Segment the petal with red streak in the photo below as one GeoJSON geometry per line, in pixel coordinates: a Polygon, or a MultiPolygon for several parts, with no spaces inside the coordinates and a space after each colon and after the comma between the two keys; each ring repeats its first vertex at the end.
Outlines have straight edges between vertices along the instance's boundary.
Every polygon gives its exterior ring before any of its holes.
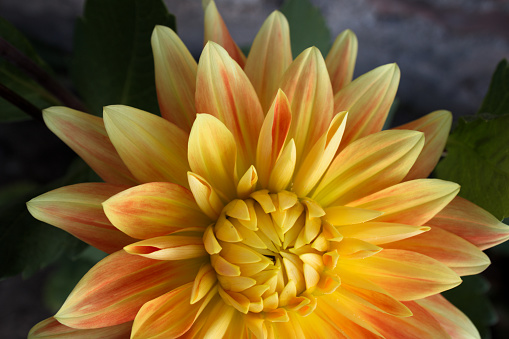
{"type": "Polygon", "coordinates": [[[73,290],[55,317],[58,321],[67,326],[77,328],[97,328],[116,325],[133,320],[143,304],[177,287],[193,281],[203,260],[160,261],[129,254],[124,251],[118,251],[102,260],[91,269],[80,281],[73,290]]]}
{"type": "Polygon", "coordinates": [[[205,229],[211,220],[202,213],[190,191],[183,187],[175,184],[164,182],[154,182],[140,185],[121,192],[111,197],[103,203],[104,212],[113,225],[125,233],[137,239],[146,239],[169,234],[188,227],[196,227],[205,229]]]}
{"type": "Polygon", "coordinates": [[[101,204],[110,197],[128,188],[127,186],[101,183],[83,183],[64,187],[43,194],[29,201],[27,207],[32,216],[37,219],[62,229],[72,234],[81,240],[103,251],[110,253],[117,251],[136,240],[123,233],[113,226],[105,215],[101,204]]]}
{"type": "Polygon", "coordinates": [[[358,47],[358,43],[356,35],[351,30],[347,29],[338,35],[331,48],[325,60],[330,77],[334,95],[351,82],[356,61],[358,47]]]}
{"type": "Polygon", "coordinates": [[[43,117],[46,124],[50,130],[54,133],[72,149],[106,182],[116,184],[134,185],[137,181],[123,162],[109,138],[104,126],[103,119],[78,111],[65,107],[51,107],[43,111],[43,117]]]}
{"type": "Polygon", "coordinates": [[[187,147],[188,135],[174,124],[156,115],[127,106],[115,105],[104,107],[104,123],[110,139],[124,162],[136,178],[141,182],[167,181],[182,185],[187,187],[187,172],[189,168],[187,161],[187,147]]]}
{"type": "Polygon", "coordinates": [[[187,236],[171,235],[152,238],[145,240],[126,246],[124,250],[128,253],[142,256],[147,258],[159,260],[180,260],[196,258],[207,255],[203,243],[202,236],[187,236]]]}
{"type": "Polygon", "coordinates": [[[77,339],[88,339],[92,338],[97,339],[125,339],[129,337],[131,332],[132,321],[113,326],[94,329],[77,329],[66,326],[58,322],[55,318],[51,317],[40,322],[33,327],[30,331],[27,339],[66,339],[70,338],[77,339]]]}
{"type": "Polygon", "coordinates": [[[422,131],[425,135],[425,143],[422,151],[412,168],[404,179],[404,181],[415,179],[428,177],[438,162],[442,154],[448,137],[452,122],[452,115],[450,112],[441,110],[433,112],[421,118],[406,124],[397,127],[394,129],[404,129],[422,131]]]}

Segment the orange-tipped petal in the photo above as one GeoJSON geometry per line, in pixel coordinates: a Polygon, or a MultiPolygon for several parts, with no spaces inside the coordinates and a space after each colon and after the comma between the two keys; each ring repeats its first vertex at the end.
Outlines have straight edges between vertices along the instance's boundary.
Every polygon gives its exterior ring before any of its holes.
{"type": "Polygon", "coordinates": [[[198,67],[196,97],[196,108],[198,113],[208,113],[214,116],[224,123],[234,136],[239,152],[239,171],[243,173],[253,164],[259,134],[264,118],[261,106],[256,93],[248,78],[238,64],[234,62],[223,48],[215,43],[209,42],[205,47],[201,55],[198,67]]]}
{"type": "Polygon", "coordinates": [[[136,317],[133,326],[131,339],[137,339],[150,338],[157,339],[176,338],[182,335],[190,329],[196,319],[207,305],[215,293],[211,293],[204,299],[193,305],[189,303],[192,292],[193,283],[189,283],[173,290],[143,305],[136,317]]]}
{"type": "Polygon", "coordinates": [[[237,149],[234,137],[225,125],[219,120],[213,116],[208,114],[198,114],[189,138],[189,153],[188,155],[189,163],[193,172],[201,176],[218,192],[230,199],[236,197],[236,190],[238,182],[236,167],[237,149]]]}
{"type": "Polygon", "coordinates": [[[266,188],[269,180],[270,174],[276,162],[279,158],[283,150],[290,127],[292,116],[289,102],[285,94],[282,90],[278,90],[277,94],[267,115],[260,130],[260,135],[258,141],[256,157],[256,167],[262,187],[266,188]]]}
{"type": "Polygon", "coordinates": [[[141,182],[167,181],[182,185],[187,187],[187,179],[186,174],[189,169],[187,161],[187,144],[188,138],[187,134],[175,125],[160,117],[147,112],[126,106],[118,105],[104,107],[104,122],[109,136],[120,156],[135,177],[141,182]]]}
{"type": "Polygon", "coordinates": [[[124,250],[128,253],[141,256],[152,259],[161,260],[180,260],[196,258],[207,255],[203,243],[202,236],[172,236],[164,236],[148,239],[134,243],[125,247],[124,250]]]}
{"type": "Polygon", "coordinates": [[[297,151],[297,164],[301,163],[303,157],[326,131],[333,116],[333,96],[330,80],[324,60],[319,50],[315,47],[311,47],[302,52],[289,67],[283,77],[280,87],[287,96],[291,106],[292,118],[292,122],[290,130],[290,137],[294,138],[297,151]]]}
{"type": "Polygon", "coordinates": [[[382,288],[395,298],[401,301],[420,299],[452,288],[460,284],[461,280],[458,275],[445,265],[436,260],[421,254],[405,250],[385,249],[375,255],[366,258],[361,260],[343,260],[340,256],[337,266],[338,275],[341,276],[341,271],[344,270],[353,275],[357,275],[362,278],[366,279],[382,288]]]}
{"type": "Polygon", "coordinates": [[[439,294],[419,300],[415,302],[422,307],[434,317],[439,322],[441,326],[452,338],[475,339],[479,339],[481,338],[479,333],[475,326],[468,317],[443,297],[439,294]]]}
{"type": "Polygon", "coordinates": [[[400,72],[397,64],[388,64],[390,65],[381,66],[363,75],[356,79],[334,95],[334,112],[349,111],[349,117],[347,126],[340,149],[342,149],[350,143],[367,135],[381,131],[397,91],[400,77],[400,72]]]}
{"type": "Polygon", "coordinates": [[[99,262],[83,277],[73,290],[55,317],[58,321],[67,326],[77,328],[97,328],[116,325],[133,320],[143,304],[162,295],[168,291],[187,283],[192,282],[202,262],[201,260],[163,261],[148,259],[135,255],[128,254],[124,251],[118,251],[99,262]]]}
{"type": "Polygon", "coordinates": [[[195,201],[191,192],[183,187],[175,184],[163,182],[157,182],[140,185],[121,192],[107,200],[103,204],[104,212],[113,225],[125,233],[135,238],[146,239],[175,232],[187,227],[199,227],[204,229],[211,222],[201,211],[195,201]]]}
{"type": "Polygon", "coordinates": [[[437,227],[432,227],[429,231],[414,237],[402,240],[392,243],[385,244],[383,248],[388,248],[408,250],[423,254],[429,257],[436,259],[450,268],[460,276],[477,274],[483,271],[489,266],[490,262],[489,257],[472,244],[458,236],[437,227]]]}
{"type": "Polygon", "coordinates": [[[460,197],[456,197],[442,210],[432,219],[425,223],[432,227],[439,227],[463,238],[475,245],[480,249],[483,250],[493,247],[509,239],[509,227],[501,222],[487,211],[467,200],[460,197]]]}
{"type": "Polygon", "coordinates": [[[246,57],[234,41],[231,36],[220,14],[217,9],[215,2],[213,0],[209,0],[205,8],[204,19],[204,46],[210,41],[217,43],[225,49],[233,60],[235,60],[240,67],[243,68],[246,62],[246,57]]]}
{"type": "Polygon", "coordinates": [[[134,185],[138,182],[133,176],[122,160],[108,137],[104,124],[103,119],[78,111],[65,107],[51,107],[43,111],[43,117],[46,124],[50,130],[54,133],[72,149],[106,182],[116,184],[134,185]]]}
{"type": "Polygon", "coordinates": [[[196,115],[195,104],[195,93],[196,83],[197,63],[176,33],[168,27],[158,25],[154,29],[151,40],[155,67],[155,76],[159,106],[163,117],[168,120],[174,123],[184,131],[189,132],[196,115]]]}
{"type": "Polygon", "coordinates": [[[348,204],[349,206],[380,211],[385,213],[374,220],[378,221],[400,223],[411,225],[422,225],[432,218],[450,202],[458,193],[460,188],[458,184],[437,179],[417,179],[398,184],[355,201],[348,204]]]}
{"type": "Polygon", "coordinates": [[[438,162],[445,146],[448,137],[452,122],[452,115],[450,112],[441,110],[433,112],[421,118],[406,124],[397,127],[394,129],[400,129],[415,130],[423,132],[425,135],[425,143],[422,151],[412,168],[404,179],[404,181],[415,179],[428,177],[438,162]]]}
{"type": "Polygon", "coordinates": [[[350,83],[352,79],[357,56],[358,44],[357,37],[351,30],[347,29],[338,35],[325,60],[331,80],[333,92],[335,94],[344,87],[350,83]]]}
{"type": "Polygon", "coordinates": [[[342,136],[344,132],[347,119],[347,112],[340,112],[332,120],[326,133],[324,133],[305,157],[305,158],[297,172],[294,182],[293,191],[300,196],[306,196],[314,187],[328,168],[334,157],[341,141],[342,136]]]}
{"type": "Polygon", "coordinates": [[[252,45],[244,69],[245,73],[249,78],[257,94],[262,106],[263,112],[267,112],[271,105],[279,84],[284,73],[292,61],[289,26],[286,18],[280,11],[275,11],[265,20],[252,45]]]}
{"type": "Polygon", "coordinates": [[[430,227],[424,226],[417,226],[401,224],[380,222],[366,222],[361,224],[347,225],[338,227],[337,230],[345,237],[355,238],[377,245],[384,244],[416,236],[417,235],[429,231],[430,227]]]}
{"type": "Polygon", "coordinates": [[[131,332],[132,322],[128,322],[118,325],[94,329],[77,329],[66,326],[58,322],[53,316],[44,320],[35,325],[30,331],[27,339],[64,339],[68,338],[79,339],[88,339],[92,338],[97,339],[124,339],[129,337],[131,332]]]}
{"type": "MultiPolygon", "coordinates": [[[[380,132],[363,138],[350,145],[339,154],[334,160],[311,197],[326,207],[332,205],[341,205],[396,184],[404,178],[415,161],[424,144],[424,137],[421,132],[409,131],[393,131],[380,132]]],[[[358,206],[369,209],[373,208],[358,206]]]]}
{"type": "Polygon", "coordinates": [[[82,183],[74,185],[60,188],[41,195],[29,201],[27,205],[29,212],[37,219],[62,229],[72,234],[81,240],[103,251],[110,253],[117,251],[136,240],[123,233],[113,226],[105,215],[101,204],[110,197],[128,188],[127,186],[116,185],[100,183],[82,183]]]}

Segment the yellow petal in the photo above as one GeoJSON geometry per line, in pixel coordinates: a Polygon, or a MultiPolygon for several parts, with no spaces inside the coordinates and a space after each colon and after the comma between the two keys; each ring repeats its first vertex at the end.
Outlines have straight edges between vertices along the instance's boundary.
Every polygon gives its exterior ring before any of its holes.
{"type": "Polygon", "coordinates": [[[344,225],[363,223],[367,221],[371,220],[383,214],[383,212],[373,210],[357,208],[345,206],[332,206],[325,209],[326,215],[326,220],[333,225],[337,226],[344,225]]]}
{"type": "Polygon", "coordinates": [[[258,181],[258,177],[257,172],[254,166],[251,166],[241,178],[239,181],[237,188],[237,196],[240,198],[244,199],[248,197],[256,188],[256,185],[258,181]]]}
{"type": "Polygon", "coordinates": [[[192,172],[188,172],[189,185],[197,204],[200,208],[203,213],[213,220],[217,219],[223,209],[224,205],[216,192],[213,188],[205,179],[198,175],[192,172]]]}
{"type": "Polygon", "coordinates": [[[263,112],[267,112],[271,104],[279,84],[284,73],[292,61],[292,55],[290,41],[290,34],[287,20],[283,14],[278,11],[274,11],[265,21],[259,31],[254,40],[249,53],[244,70],[254,87],[262,106],[263,112]]]}
{"type": "Polygon", "coordinates": [[[364,259],[368,257],[372,256],[376,254],[382,250],[382,248],[365,241],[359,239],[351,238],[345,238],[338,242],[330,242],[329,251],[336,250],[339,255],[341,259],[364,259]]]}
{"type": "Polygon", "coordinates": [[[328,168],[335,155],[344,132],[347,118],[347,112],[340,112],[332,120],[326,133],[324,133],[306,156],[297,172],[294,182],[293,190],[298,195],[302,197],[307,195],[314,187],[328,168]]]}
{"type": "MultiPolygon", "coordinates": [[[[334,160],[311,197],[325,206],[344,204],[364,196],[398,183],[405,177],[423,147],[424,139],[422,132],[408,131],[398,131],[394,130],[380,132],[360,139],[343,150],[334,160]]],[[[377,209],[367,207],[355,206],[370,209],[377,209]]]]}
{"type": "Polygon", "coordinates": [[[204,46],[210,41],[217,43],[225,49],[231,57],[234,60],[243,68],[246,62],[246,58],[243,53],[233,40],[221,16],[218,11],[215,3],[213,0],[209,0],[205,8],[204,19],[204,46]]]}
{"type": "Polygon", "coordinates": [[[264,116],[256,93],[244,72],[222,47],[210,41],[205,47],[201,55],[198,67],[196,97],[196,106],[197,112],[211,114],[223,122],[233,135],[239,151],[239,172],[244,173],[254,161],[258,137],[264,116]]]}
{"type": "Polygon", "coordinates": [[[432,218],[454,198],[459,191],[459,185],[454,183],[437,179],[418,179],[397,184],[348,204],[349,206],[368,209],[373,209],[385,213],[374,220],[378,221],[401,223],[411,225],[422,225],[432,218]]]}
{"type": "Polygon", "coordinates": [[[331,48],[325,60],[331,80],[333,92],[335,94],[340,90],[351,82],[356,61],[358,47],[358,43],[356,35],[351,30],[347,29],[338,35],[331,48]]]}
{"type": "Polygon", "coordinates": [[[340,149],[342,149],[350,143],[367,135],[381,131],[395,96],[399,82],[400,76],[400,72],[397,64],[388,64],[390,65],[381,66],[359,77],[334,95],[334,112],[349,111],[349,117],[346,129],[340,149]]]}
{"type": "Polygon", "coordinates": [[[193,172],[203,177],[216,191],[220,192],[229,198],[234,198],[236,194],[237,181],[236,166],[237,149],[234,138],[232,134],[221,121],[209,114],[198,114],[190,134],[189,141],[189,163],[193,172]]]}
{"type": "Polygon", "coordinates": [[[208,263],[201,266],[194,281],[191,296],[190,303],[194,304],[200,300],[205,296],[206,296],[211,289],[215,284],[217,280],[216,273],[213,267],[208,263]]]}
{"type": "Polygon", "coordinates": [[[168,27],[157,25],[154,29],[151,40],[155,67],[155,76],[159,105],[163,117],[168,120],[174,123],[184,131],[189,132],[196,115],[195,104],[195,96],[197,63],[176,33],[168,27]]]}
{"type": "MultiPolygon", "coordinates": [[[[287,96],[291,106],[292,118],[292,124],[290,130],[290,136],[295,139],[297,154],[297,163],[303,162],[301,158],[307,153],[327,129],[333,114],[333,96],[330,80],[325,63],[319,50],[315,47],[311,47],[302,52],[289,67],[283,77],[280,87],[287,96]]],[[[344,110],[335,110],[338,112],[344,110]]]]}
{"type": "Polygon", "coordinates": [[[271,192],[278,192],[284,190],[290,183],[292,179],[296,163],[296,147],[293,139],[291,139],[287,146],[284,149],[279,158],[276,162],[272,171],[269,180],[268,187],[271,192]]]}
{"type": "Polygon", "coordinates": [[[124,250],[128,253],[135,255],[139,255],[147,258],[159,260],[181,260],[195,258],[207,255],[203,243],[202,236],[162,236],[141,241],[124,247],[124,250]]]}
{"type": "Polygon", "coordinates": [[[108,135],[123,161],[136,178],[141,182],[168,181],[187,187],[187,182],[186,174],[189,169],[187,161],[187,134],[175,125],[162,118],[144,111],[121,105],[104,107],[104,121],[108,135]]]}
{"type": "Polygon", "coordinates": [[[125,233],[135,238],[144,239],[169,234],[190,226],[204,228],[211,222],[200,210],[196,204],[193,196],[190,191],[178,185],[164,182],[143,184],[121,192],[111,197],[103,203],[104,212],[113,225],[125,233]]]}
{"type": "Polygon", "coordinates": [[[106,182],[114,184],[119,184],[132,185],[138,182],[133,176],[120,157],[115,148],[109,139],[105,129],[103,119],[78,111],[65,107],[51,107],[43,111],[43,117],[46,124],[50,130],[54,133],[72,149],[106,182]]]}
{"type": "Polygon", "coordinates": [[[355,238],[377,245],[384,244],[408,238],[429,231],[430,227],[426,226],[418,226],[380,222],[366,222],[361,224],[341,226],[337,228],[338,230],[344,237],[355,238]]]}
{"type": "Polygon", "coordinates": [[[438,162],[442,154],[448,137],[452,122],[452,114],[447,111],[435,111],[421,118],[406,124],[397,127],[394,129],[404,129],[422,131],[425,135],[425,143],[422,151],[412,168],[404,179],[404,181],[415,179],[428,177],[438,162]]]}
{"type": "Polygon", "coordinates": [[[247,330],[244,323],[244,315],[236,311],[236,309],[226,304],[218,294],[216,295],[195,321],[193,326],[188,330],[182,338],[205,338],[210,339],[219,338],[230,339],[247,338],[245,334],[247,330]]]}

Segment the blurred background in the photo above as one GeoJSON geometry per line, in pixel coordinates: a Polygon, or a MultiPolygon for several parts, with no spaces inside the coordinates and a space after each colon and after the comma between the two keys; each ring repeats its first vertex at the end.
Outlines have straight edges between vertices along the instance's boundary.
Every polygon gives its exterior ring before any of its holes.
{"type": "MultiPolygon", "coordinates": [[[[332,40],[347,27],[355,32],[359,41],[359,49],[354,78],[382,64],[396,62],[401,70],[401,80],[398,94],[399,104],[393,125],[401,124],[438,109],[451,110],[456,117],[475,114],[488,88],[491,75],[500,59],[509,58],[509,0],[310,0],[324,15],[332,40]]],[[[9,21],[28,37],[40,54],[53,68],[64,85],[70,85],[67,71],[72,53],[75,20],[83,13],[84,0],[0,0],[0,16],[9,21]]],[[[21,182],[43,184],[62,176],[74,157],[73,153],[41,124],[33,121],[0,124],[0,186],[21,182]]],[[[35,323],[53,314],[45,297],[45,284],[55,268],[49,267],[27,279],[17,276],[0,281],[0,338],[25,338],[28,331],[35,323]]],[[[262,23],[272,11],[281,7],[283,0],[216,0],[216,4],[236,42],[241,46],[249,46],[262,23]]],[[[509,338],[509,297],[504,288],[509,282],[506,266],[509,266],[509,250],[496,249],[489,252],[493,264],[484,274],[492,286],[488,293],[495,305],[500,321],[493,329],[493,338],[509,338]]],[[[177,18],[178,33],[196,59],[203,45],[203,15],[200,0],[165,0],[167,7],[177,18]]]]}

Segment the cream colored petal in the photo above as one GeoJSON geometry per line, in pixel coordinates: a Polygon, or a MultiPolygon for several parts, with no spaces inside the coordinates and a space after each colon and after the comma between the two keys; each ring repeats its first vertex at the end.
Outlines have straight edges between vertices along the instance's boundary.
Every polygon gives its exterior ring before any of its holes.
{"type": "Polygon", "coordinates": [[[189,132],[196,115],[195,104],[195,96],[197,63],[184,44],[173,30],[164,26],[157,25],[154,29],[151,40],[155,67],[155,76],[159,106],[163,117],[168,120],[174,123],[184,131],[189,132]]]}
{"type": "Polygon", "coordinates": [[[435,111],[421,118],[406,124],[397,127],[394,129],[404,129],[422,131],[425,135],[425,143],[422,151],[412,168],[404,179],[404,181],[415,179],[428,177],[438,162],[443,152],[450,130],[452,122],[452,114],[447,111],[435,111]]]}
{"type": "Polygon", "coordinates": [[[115,105],[104,107],[104,121],[108,135],[123,161],[136,178],[141,182],[168,181],[187,187],[187,172],[189,168],[187,161],[187,145],[188,135],[175,125],[160,117],[147,112],[126,106],[115,105]]]}
{"type": "Polygon", "coordinates": [[[237,149],[234,137],[224,124],[212,115],[206,114],[198,114],[189,138],[189,153],[188,155],[189,163],[193,172],[203,177],[214,189],[230,199],[236,197],[236,190],[238,182],[236,167],[237,149]]]}
{"type": "Polygon", "coordinates": [[[220,14],[217,9],[215,2],[213,0],[209,0],[205,8],[204,19],[204,46],[210,41],[213,41],[221,46],[226,50],[233,60],[235,60],[242,69],[246,63],[246,58],[243,53],[234,41],[231,36],[220,14]]]}
{"type": "MultiPolygon", "coordinates": [[[[332,205],[341,205],[398,183],[404,178],[415,161],[423,147],[424,141],[423,133],[412,131],[394,131],[380,132],[360,139],[343,150],[334,160],[311,197],[326,207],[332,205]]],[[[367,207],[367,209],[376,209],[367,207]]]]}
{"type": "Polygon", "coordinates": [[[122,160],[108,137],[104,124],[103,119],[78,111],[65,107],[51,107],[43,111],[43,117],[46,124],[50,130],[54,133],[72,149],[106,182],[114,184],[134,185],[139,182],[133,176],[122,160]]]}
{"type": "Polygon", "coordinates": [[[264,189],[267,187],[271,172],[276,162],[279,158],[283,150],[290,127],[292,116],[289,102],[283,90],[279,90],[266,117],[261,128],[257,146],[256,161],[256,168],[260,179],[260,183],[264,189]]]}
{"type": "Polygon", "coordinates": [[[359,77],[334,95],[334,112],[349,111],[349,117],[346,129],[340,149],[342,149],[354,141],[367,135],[381,131],[397,91],[400,77],[400,70],[396,64],[388,64],[390,65],[381,66],[359,77]]]}
{"type": "Polygon", "coordinates": [[[358,44],[357,37],[351,30],[347,29],[338,35],[331,48],[325,60],[330,77],[334,94],[350,83],[352,79],[357,56],[358,44]]]}
{"type": "MultiPolygon", "coordinates": [[[[280,87],[287,96],[291,106],[292,118],[292,124],[290,130],[290,137],[295,139],[297,154],[297,165],[303,161],[303,157],[307,154],[311,148],[326,131],[333,116],[333,95],[330,80],[324,60],[319,50],[315,47],[311,47],[302,52],[289,67],[283,77],[280,87]]],[[[344,110],[335,110],[336,113],[344,110]]]]}
{"type": "Polygon", "coordinates": [[[239,171],[243,173],[254,163],[258,138],[264,117],[261,106],[256,93],[248,78],[239,66],[222,47],[210,41],[205,47],[201,55],[198,67],[196,95],[196,108],[198,113],[208,113],[214,116],[224,123],[234,136],[239,152],[239,171]]]}
{"type": "Polygon", "coordinates": [[[369,209],[373,209],[385,213],[374,220],[376,221],[391,222],[412,225],[424,225],[449,203],[458,193],[460,188],[458,184],[437,179],[417,179],[398,184],[375,193],[355,201],[348,204],[348,206],[369,209]]]}
{"type": "Polygon", "coordinates": [[[252,45],[244,69],[245,73],[249,78],[257,94],[262,106],[263,112],[267,112],[271,105],[279,84],[284,73],[292,61],[292,55],[290,41],[290,35],[288,23],[284,15],[280,11],[275,11],[265,20],[252,45]]]}
{"type": "Polygon", "coordinates": [[[341,141],[345,129],[347,118],[347,112],[340,112],[333,118],[327,131],[323,134],[310,151],[305,158],[297,172],[294,182],[293,191],[299,196],[304,197],[312,190],[328,168],[334,157],[341,141]]]}

